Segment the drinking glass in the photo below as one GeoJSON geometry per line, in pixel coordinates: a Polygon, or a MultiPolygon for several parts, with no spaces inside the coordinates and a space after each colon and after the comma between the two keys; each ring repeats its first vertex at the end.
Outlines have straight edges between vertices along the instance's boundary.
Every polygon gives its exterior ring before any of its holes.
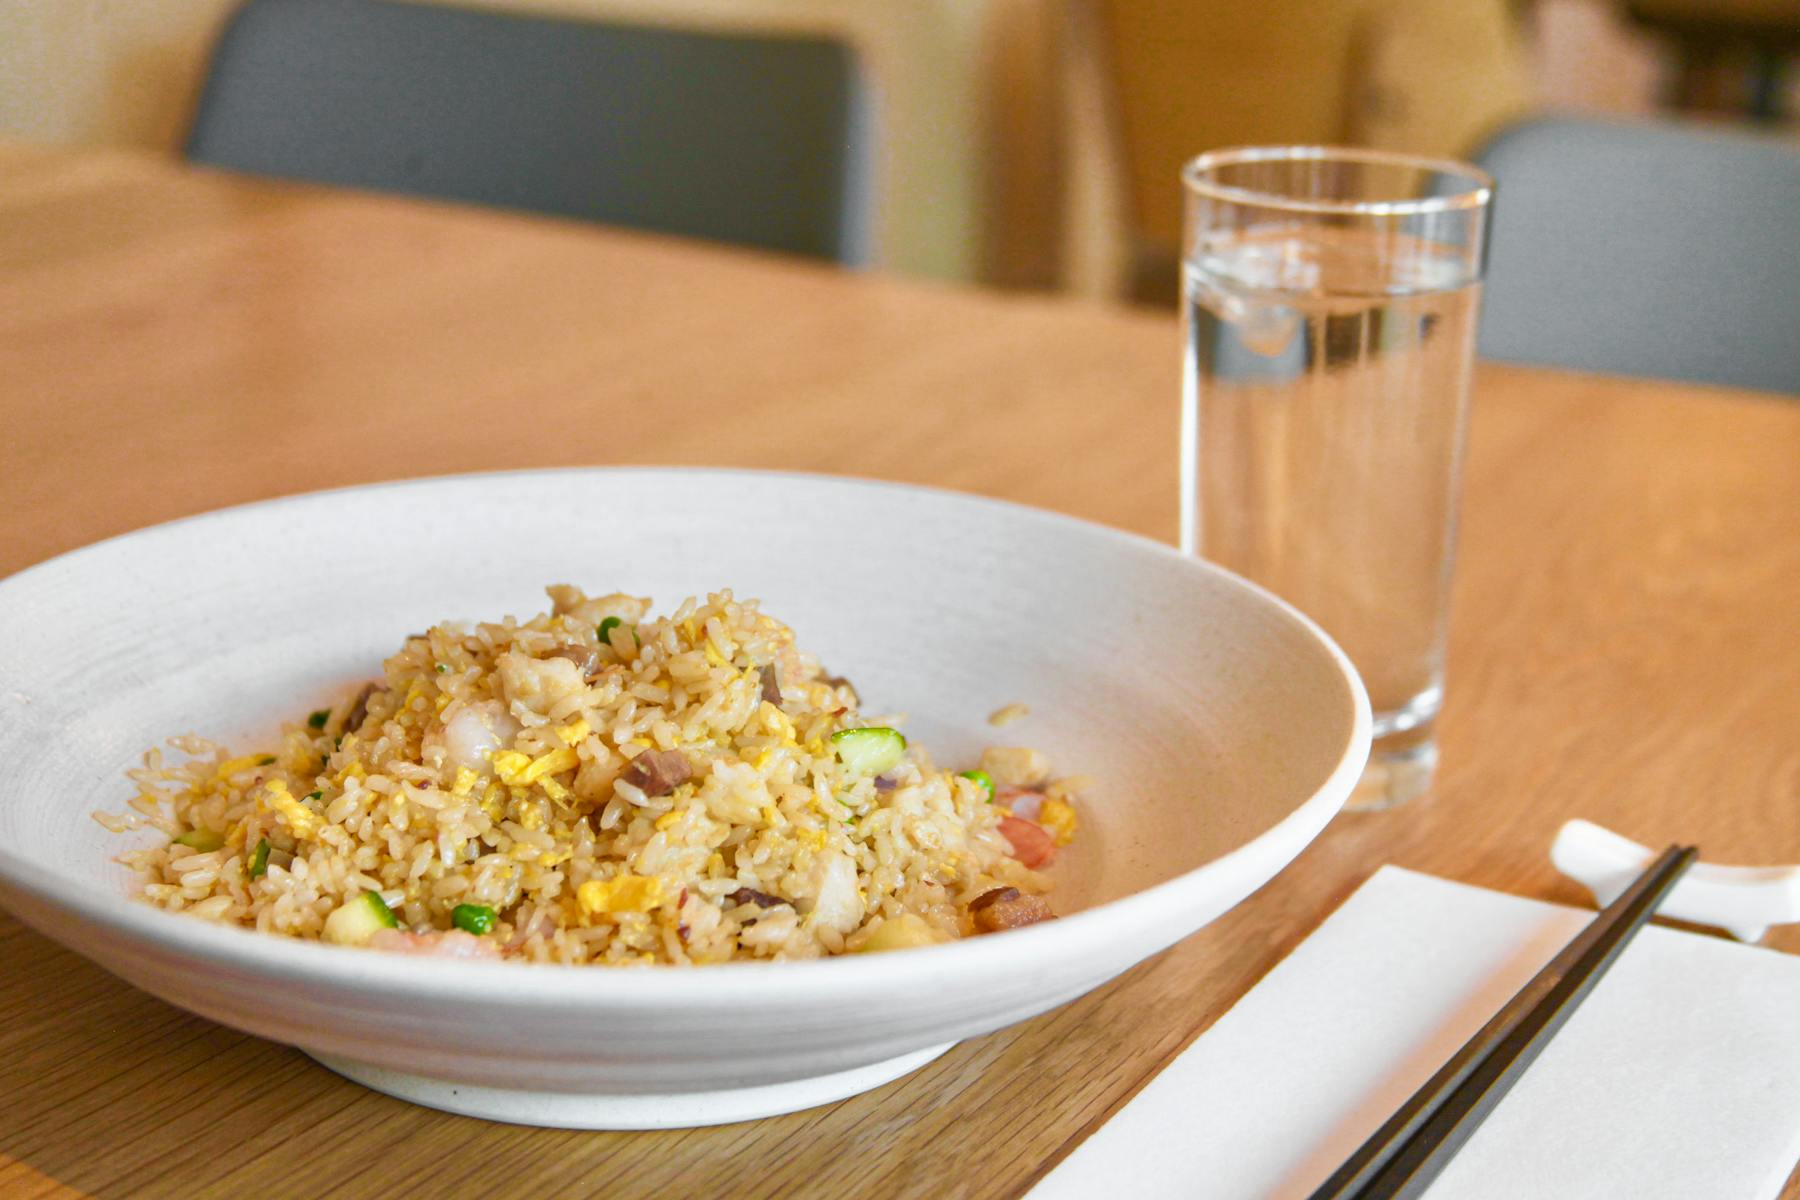
{"type": "Polygon", "coordinates": [[[1185,169],[1186,225],[1183,259],[1185,353],[1181,480],[1181,546],[1262,584],[1313,617],[1343,648],[1363,676],[1374,714],[1374,751],[1352,807],[1387,807],[1426,790],[1437,761],[1432,725],[1440,707],[1457,502],[1492,181],[1479,170],[1459,163],[1372,151],[1309,147],[1222,150],[1195,158],[1185,169]]]}

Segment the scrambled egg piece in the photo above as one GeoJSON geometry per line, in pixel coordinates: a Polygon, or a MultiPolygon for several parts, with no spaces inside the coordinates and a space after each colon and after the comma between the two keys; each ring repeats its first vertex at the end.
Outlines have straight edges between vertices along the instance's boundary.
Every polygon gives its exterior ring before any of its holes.
{"type": "Polygon", "coordinates": [[[533,759],[519,751],[506,751],[493,755],[492,762],[496,773],[502,781],[510,786],[523,787],[539,782],[554,773],[576,769],[580,762],[574,748],[566,746],[533,759]]]}
{"type": "Polygon", "coordinates": [[[313,838],[322,824],[319,816],[293,796],[281,780],[273,780],[266,785],[264,797],[269,806],[288,824],[296,836],[302,838],[313,838]]]}
{"type": "Polygon", "coordinates": [[[520,776],[532,761],[529,755],[516,751],[503,751],[492,755],[492,764],[497,775],[502,782],[512,786],[517,786],[521,784],[520,776]]]}
{"type": "Polygon", "coordinates": [[[797,745],[794,725],[786,713],[771,703],[764,701],[758,709],[765,729],[769,732],[780,736],[785,744],[791,746],[797,745]]]}
{"type": "Polygon", "coordinates": [[[591,915],[606,913],[646,913],[661,905],[664,896],[661,878],[653,876],[623,875],[610,880],[591,880],[582,884],[577,890],[577,900],[584,913],[591,915]]]}
{"type": "Polygon", "coordinates": [[[1042,802],[1039,811],[1039,824],[1053,834],[1056,847],[1067,846],[1073,839],[1078,825],[1077,815],[1073,807],[1065,801],[1052,798],[1042,802]]]}
{"type": "Polygon", "coordinates": [[[215,772],[215,779],[226,779],[254,766],[263,765],[266,760],[271,760],[271,756],[263,754],[252,754],[233,758],[220,764],[215,772]]]}

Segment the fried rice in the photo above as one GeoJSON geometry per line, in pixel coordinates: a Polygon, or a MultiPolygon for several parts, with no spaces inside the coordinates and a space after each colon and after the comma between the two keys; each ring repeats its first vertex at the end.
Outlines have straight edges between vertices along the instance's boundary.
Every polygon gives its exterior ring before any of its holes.
{"type": "Polygon", "coordinates": [[[865,718],[854,688],[796,645],[792,629],[724,590],[653,619],[648,599],[620,594],[592,597],[560,584],[548,589],[554,608],[527,621],[440,625],[410,637],[384,665],[382,679],[282,730],[278,744],[241,756],[196,736],[175,738],[130,774],[140,792],[125,815],[95,814],[114,831],[153,827],[170,840],[120,857],[144,878],[143,899],[165,908],[273,934],[420,953],[574,964],[699,964],[909,948],[1048,918],[1046,867],[1075,833],[1077,781],[1053,782],[1042,754],[1018,747],[991,747],[975,770],[942,769],[898,731],[898,718],[865,718]]]}

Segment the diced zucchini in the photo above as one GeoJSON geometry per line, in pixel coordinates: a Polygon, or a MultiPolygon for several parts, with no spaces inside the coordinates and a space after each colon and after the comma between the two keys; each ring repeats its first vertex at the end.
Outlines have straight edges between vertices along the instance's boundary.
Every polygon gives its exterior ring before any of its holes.
{"type": "Polygon", "coordinates": [[[366,944],[378,930],[398,928],[398,922],[377,891],[368,890],[339,906],[326,919],[323,931],[323,939],[336,944],[359,946],[366,944]]]}
{"type": "Polygon", "coordinates": [[[981,786],[986,794],[986,802],[992,803],[995,795],[995,785],[991,777],[987,772],[978,769],[958,772],[958,777],[972,780],[981,786]]]}
{"type": "Polygon", "coordinates": [[[623,624],[621,618],[614,616],[608,616],[599,623],[596,630],[598,640],[602,647],[610,647],[610,634],[611,630],[623,624]]]}
{"type": "Polygon", "coordinates": [[[247,862],[246,873],[247,877],[251,879],[261,878],[266,874],[271,846],[267,838],[263,838],[258,841],[247,862]]]}
{"type": "Polygon", "coordinates": [[[891,768],[901,760],[907,745],[905,738],[896,730],[884,727],[866,727],[840,731],[831,735],[830,739],[841,762],[854,773],[861,775],[877,775],[891,768]]]}
{"type": "Polygon", "coordinates": [[[496,922],[496,915],[493,909],[487,905],[461,904],[453,908],[452,919],[454,927],[479,936],[492,932],[496,922]]]}
{"type": "Polygon", "coordinates": [[[225,838],[222,832],[204,829],[194,829],[186,832],[174,838],[173,842],[203,853],[216,850],[223,846],[225,838]]]}

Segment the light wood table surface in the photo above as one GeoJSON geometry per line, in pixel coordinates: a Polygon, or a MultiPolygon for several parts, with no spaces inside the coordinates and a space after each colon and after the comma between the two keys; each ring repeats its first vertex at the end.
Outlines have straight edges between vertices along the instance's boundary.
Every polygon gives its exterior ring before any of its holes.
{"type": "MultiPolygon", "coordinates": [[[[1551,869],[1545,852],[1561,821],[1583,815],[1650,843],[1694,839],[1715,861],[1800,862],[1800,404],[1717,390],[1483,365],[1478,376],[1436,795],[1389,814],[1343,816],[1273,884],[1206,930],[1077,1003],[955,1049],[916,1074],[859,1098],[792,1116],[706,1130],[621,1134],[537,1130],[484,1123],[406,1105],[343,1081],[296,1052],[165,1007],[0,914],[0,1195],[195,1196],[1015,1196],[1134,1093],[1383,862],[1560,902],[1585,898],[1551,869]]],[[[414,475],[530,465],[669,462],[794,468],[922,482],[1038,504],[1165,539],[1174,535],[1178,334],[1167,317],[895,281],[633,234],[235,179],[125,155],[59,152],[0,146],[0,574],[155,521],[282,493],[414,475]]],[[[1800,952],[1800,928],[1770,940],[1800,952]]]]}

